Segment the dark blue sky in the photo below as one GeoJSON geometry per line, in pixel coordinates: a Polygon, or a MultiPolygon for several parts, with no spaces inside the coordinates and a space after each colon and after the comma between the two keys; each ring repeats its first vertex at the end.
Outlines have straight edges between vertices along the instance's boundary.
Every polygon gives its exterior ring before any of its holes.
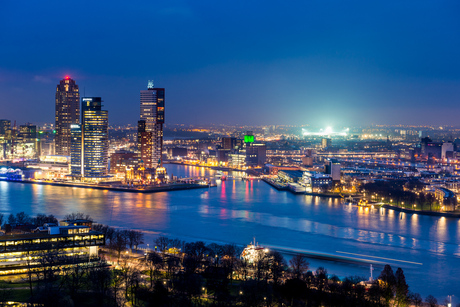
{"type": "Polygon", "coordinates": [[[460,1],[452,1],[210,1],[14,1],[0,0],[0,117],[25,122],[54,122],[54,91],[59,80],[68,74],[75,79],[87,96],[102,96],[112,124],[136,123],[139,116],[139,90],[146,88],[147,80],[154,79],[156,87],[166,87],[166,122],[171,123],[305,124],[337,126],[375,123],[457,125],[460,112],[460,1]]]}

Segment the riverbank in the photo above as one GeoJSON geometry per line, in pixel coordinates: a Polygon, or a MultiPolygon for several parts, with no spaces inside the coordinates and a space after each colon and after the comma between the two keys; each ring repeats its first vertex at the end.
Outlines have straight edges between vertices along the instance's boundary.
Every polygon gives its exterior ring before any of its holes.
{"type": "Polygon", "coordinates": [[[226,171],[231,172],[233,171],[244,172],[250,175],[256,176],[260,176],[260,172],[256,169],[242,169],[226,167],[218,166],[209,166],[197,164],[180,162],[176,161],[164,161],[163,164],[171,164],[185,166],[189,166],[206,168],[218,171],[226,171]]]}
{"type": "Polygon", "coordinates": [[[298,192],[291,190],[286,184],[286,186],[278,184],[267,178],[262,178],[262,180],[274,188],[279,191],[287,191],[297,195],[305,195],[322,197],[331,198],[336,198],[340,199],[344,197],[343,196],[339,194],[334,194],[318,193],[302,191],[303,192],[298,192]]]}
{"type": "Polygon", "coordinates": [[[444,212],[424,211],[420,210],[416,210],[404,208],[402,208],[386,204],[382,205],[381,204],[381,208],[391,209],[400,212],[416,214],[432,216],[440,216],[447,217],[460,218],[460,213],[444,212]]]}
{"type": "Polygon", "coordinates": [[[44,185],[59,186],[81,188],[114,191],[122,192],[139,193],[152,193],[183,190],[196,189],[204,188],[215,187],[215,185],[205,184],[188,184],[184,183],[176,184],[167,184],[158,186],[144,187],[138,187],[140,188],[132,187],[110,186],[104,185],[100,185],[82,184],[74,183],[52,182],[48,182],[28,180],[1,180],[3,181],[19,183],[28,184],[35,184],[44,185]]]}

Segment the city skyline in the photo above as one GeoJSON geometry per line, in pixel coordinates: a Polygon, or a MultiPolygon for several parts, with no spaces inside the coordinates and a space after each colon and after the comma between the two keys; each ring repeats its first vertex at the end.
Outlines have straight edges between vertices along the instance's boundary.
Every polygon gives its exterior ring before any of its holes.
{"type": "Polygon", "coordinates": [[[236,2],[229,6],[206,2],[197,4],[179,1],[172,4],[148,3],[129,5],[115,1],[109,7],[104,3],[80,4],[69,9],[69,4],[50,5],[41,16],[35,14],[38,4],[32,4],[24,11],[16,3],[6,2],[2,8],[0,26],[13,30],[1,32],[0,37],[5,46],[0,53],[4,60],[0,66],[0,83],[1,117],[24,122],[52,122],[52,87],[67,74],[78,83],[82,95],[105,97],[106,106],[111,112],[114,124],[136,123],[137,119],[138,90],[145,87],[147,80],[154,79],[156,86],[168,88],[169,123],[201,123],[350,125],[358,121],[364,124],[455,124],[458,108],[460,63],[456,55],[460,43],[456,39],[460,27],[456,15],[460,5],[453,1],[439,3],[369,3],[362,1],[346,4],[335,1],[316,3],[297,2],[278,6],[274,1],[265,4],[236,2]],[[82,24],[79,16],[87,16],[90,22],[82,24]],[[27,36],[28,40],[17,40],[27,36]],[[99,48],[88,48],[90,44],[99,48]]]}

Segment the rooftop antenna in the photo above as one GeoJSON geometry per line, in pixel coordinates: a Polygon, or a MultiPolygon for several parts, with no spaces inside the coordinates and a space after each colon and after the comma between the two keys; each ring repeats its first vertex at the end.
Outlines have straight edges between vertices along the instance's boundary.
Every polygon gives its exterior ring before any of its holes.
{"type": "Polygon", "coordinates": [[[148,80],[148,89],[153,89],[154,87],[154,81],[152,80],[148,80]]]}

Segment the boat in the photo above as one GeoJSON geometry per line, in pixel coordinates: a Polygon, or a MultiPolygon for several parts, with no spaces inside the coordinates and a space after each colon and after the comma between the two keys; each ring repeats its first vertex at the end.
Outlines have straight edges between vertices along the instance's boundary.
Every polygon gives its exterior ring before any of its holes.
{"type": "Polygon", "coordinates": [[[370,205],[367,200],[363,200],[361,198],[357,204],[358,206],[363,207],[370,207],[370,205]]]}
{"type": "Polygon", "coordinates": [[[249,263],[254,263],[256,260],[261,258],[264,254],[269,252],[269,249],[263,247],[259,245],[258,244],[255,240],[255,238],[254,237],[254,242],[252,242],[246,246],[241,254],[240,258],[247,261],[249,263]]]}

